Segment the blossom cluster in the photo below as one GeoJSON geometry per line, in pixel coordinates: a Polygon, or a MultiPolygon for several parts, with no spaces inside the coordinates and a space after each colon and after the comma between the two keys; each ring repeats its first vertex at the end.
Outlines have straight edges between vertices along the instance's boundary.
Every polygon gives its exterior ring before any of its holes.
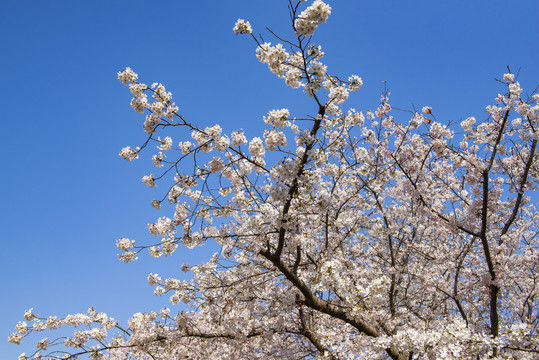
{"type": "MultiPolygon", "coordinates": [[[[138,76],[131,68],[127,67],[118,73],[118,78],[123,84],[128,86],[133,96],[131,105],[136,112],[142,113],[146,110],[150,111],[143,124],[143,128],[147,134],[153,134],[163,118],[170,121],[179,108],[172,102],[172,96],[166,90],[163,84],[155,83],[150,86],[137,82],[138,76]],[[152,95],[153,101],[148,101],[147,91],[151,91],[152,95]]],[[[123,150],[123,157],[128,160],[132,160],[134,158],[123,150]]]]}
{"type": "Polygon", "coordinates": [[[250,24],[249,22],[242,19],[238,19],[233,29],[233,30],[236,35],[241,34],[246,34],[250,35],[252,33],[252,29],[250,24]]]}
{"type": "Polygon", "coordinates": [[[331,7],[320,0],[316,0],[295,19],[294,26],[298,33],[304,36],[309,36],[313,35],[315,30],[322,22],[326,22],[328,17],[331,13],[331,7]]]}
{"type": "MultiPolygon", "coordinates": [[[[56,348],[61,345],[67,348],[81,349],[88,348],[92,358],[101,359],[96,346],[89,346],[86,344],[92,341],[97,344],[101,343],[107,339],[109,331],[117,327],[118,323],[114,319],[109,317],[104,313],[99,313],[91,307],[85,315],[81,313],[68,315],[62,319],[53,315],[46,318],[42,318],[35,314],[32,309],[25,311],[24,317],[25,321],[21,321],[16,326],[16,332],[9,337],[9,341],[15,344],[19,344],[22,339],[34,332],[43,332],[47,330],[55,330],[64,326],[83,327],[87,329],[83,330],[75,330],[72,336],[52,341],[48,337],[44,338],[37,343],[38,350],[30,357],[23,353],[19,356],[19,359],[39,359],[52,358],[43,354],[43,352],[56,348]]],[[[66,359],[72,358],[69,354],[61,358],[66,359]]]]}
{"type": "Polygon", "coordinates": [[[139,148],[135,149],[130,148],[132,147],[126,146],[128,147],[124,147],[119,154],[121,157],[128,161],[134,160],[138,158],[138,151],[140,150],[139,148]]]}

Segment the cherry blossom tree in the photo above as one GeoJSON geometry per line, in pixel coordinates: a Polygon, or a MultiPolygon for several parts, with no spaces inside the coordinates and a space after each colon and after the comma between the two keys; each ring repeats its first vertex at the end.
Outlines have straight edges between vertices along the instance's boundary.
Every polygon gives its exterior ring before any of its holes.
{"type": "Polygon", "coordinates": [[[498,81],[502,91],[486,109],[487,116],[478,122],[473,116],[456,125],[437,122],[432,108],[426,105],[421,112],[392,110],[386,90],[376,111],[362,111],[344,107],[350,92],[360,90],[363,79],[354,75],[343,78],[328,73],[322,48],[313,42],[313,34],[332,12],[330,6],[319,0],[304,5],[302,1],[288,3],[294,36],[288,41],[278,37],[275,45],[253,36],[250,22],[239,19],[234,27],[234,33],[247,35],[257,43],[256,57],[277,77],[312,99],[312,115],[295,114],[289,109],[270,110],[264,118],[266,129],[261,136],[248,139],[242,131],[224,132],[220,125],[200,127],[182,116],[163,84],[145,85],[129,67],[117,74],[133,95],[131,107],[145,117],[146,140],[138,148],[124,147],[119,156],[131,162],[143,151],[153,151],[154,172],[141,178],[148,187],[161,187],[163,197],[152,201],[152,206],[166,213],[148,228],[157,241],[141,244],[126,238],[117,241],[120,260],[129,263],[147,250],[152,257],[167,257],[180,247],[194,248],[212,242],[220,249],[203,264],[181,266],[192,277],[188,280],[165,278],[151,272],[147,277],[157,296],[168,296],[173,305],[183,302],[188,310],[135,313],[125,326],[91,308],[86,314],[40,317],[29,309],[9,340],[17,344],[30,333],[74,325],[72,337],[40,340],[37,352],[21,355],[19,359],[72,359],[84,356],[99,359],[537,359],[539,355],[539,216],[531,196],[539,184],[538,126],[539,94],[525,96],[514,73],[506,73],[498,81]]]}

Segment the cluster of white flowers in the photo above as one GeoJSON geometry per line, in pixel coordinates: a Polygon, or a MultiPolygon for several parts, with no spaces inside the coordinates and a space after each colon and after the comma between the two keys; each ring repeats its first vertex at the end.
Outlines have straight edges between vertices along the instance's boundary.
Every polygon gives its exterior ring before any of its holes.
{"type": "Polygon", "coordinates": [[[519,98],[522,91],[522,88],[521,88],[519,83],[514,81],[513,82],[509,84],[509,90],[510,98],[511,100],[515,100],[519,98]]]}
{"type": "Polygon", "coordinates": [[[136,241],[125,238],[120,238],[122,239],[117,240],[116,245],[117,248],[124,251],[133,248],[135,242],[136,241]]]}
{"type": "Polygon", "coordinates": [[[503,75],[504,80],[508,82],[509,83],[513,83],[514,81],[514,74],[508,73],[507,73],[503,75]]]}
{"type": "Polygon", "coordinates": [[[13,333],[8,337],[8,341],[11,343],[18,345],[20,345],[20,341],[23,339],[23,335],[17,333],[13,333]]]}
{"type": "Polygon", "coordinates": [[[154,181],[154,175],[152,174],[144,176],[143,175],[142,181],[144,184],[150,187],[156,187],[156,185],[154,181]]]}
{"type": "Polygon", "coordinates": [[[443,137],[449,139],[453,137],[453,132],[445,125],[443,125],[438,122],[433,122],[429,130],[430,135],[432,139],[437,139],[443,137]]]}
{"type": "Polygon", "coordinates": [[[290,125],[290,123],[288,120],[290,116],[289,110],[287,109],[281,109],[279,110],[272,110],[268,112],[268,116],[263,118],[265,123],[272,126],[279,128],[283,128],[290,125]]]}
{"type": "Polygon", "coordinates": [[[147,89],[147,87],[145,84],[133,82],[128,85],[130,91],[135,98],[140,98],[144,97],[144,91],[148,90],[147,89]]]}
{"type": "MultiPolygon", "coordinates": [[[[304,54],[300,52],[296,52],[291,54],[286,51],[281,43],[274,46],[267,42],[259,45],[256,51],[258,60],[263,63],[268,65],[271,72],[284,79],[287,86],[295,89],[301,87],[305,88],[302,90],[311,96],[321,89],[322,85],[327,79],[327,67],[319,60],[325,55],[321,50],[321,46],[309,45],[308,50],[308,58],[304,60],[304,54]]],[[[359,89],[362,83],[361,79],[356,76],[350,77],[352,91],[359,89]]]]}
{"type": "MultiPolygon", "coordinates": [[[[310,62],[310,64],[307,70],[311,74],[310,81],[304,85],[304,90],[309,96],[313,96],[315,93],[321,89],[323,84],[327,90],[332,86],[331,81],[328,81],[328,77],[326,73],[327,67],[320,62],[316,60],[310,62]]],[[[321,57],[323,53],[321,53],[320,56],[321,57]]]]}
{"type": "Polygon", "coordinates": [[[184,142],[180,142],[179,145],[180,151],[181,151],[183,155],[189,154],[191,151],[191,149],[192,143],[188,141],[182,141],[184,142]]]}
{"type": "Polygon", "coordinates": [[[331,13],[331,7],[320,0],[315,0],[312,4],[299,15],[295,20],[294,25],[298,33],[304,36],[309,36],[313,35],[315,30],[322,22],[326,22],[328,17],[331,13]]]}
{"type": "MultiPolygon", "coordinates": [[[[172,97],[171,93],[166,91],[164,85],[157,83],[152,84],[150,88],[145,84],[137,82],[138,76],[129,67],[118,73],[118,78],[123,84],[128,86],[134,97],[131,101],[131,105],[136,112],[143,113],[147,109],[151,112],[146,117],[143,127],[144,131],[149,135],[155,133],[157,127],[161,121],[161,117],[165,117],[167,120],[171,121],[179,108],[172,102],[172,97]],[[147,91],[153,92],[153,101],[148,102],[147,91]]],[[[124,158],[129,159],[129,154],[119,154],[124,158]]]]}
{"type": "Polygon", "coordinates": [[[386,130],[395,124],[392,117],[391,116],[387,116],[389,117],[385,117],[382,121],[381,124],[386,130]]]}
{"type": "Polygon", "coordinates": [[[199,130],[193,130],[191,133],[191,137],[195,140],[198,146],[208,145],[206,144],[209,143],[209,140],[206,134],[203,132],[199,130]]]}
{"type": "Polygon", "coordinates": [[[413,127],[415,129],[417,128],[424,123],[430,124],[431,122],[431,120],[423,115],[423,114],[416,112],[410,121],[410,123],[413,127]]]}
{"type": "Polygon", "coordinates": [[[345,86],[331,86],[330,89],[329,97],[330,101],[334,103],[335,104],[341,104],[345,102],[348,99],[349,93],[345,86]]]}
{"type": "Polygon", "coordinates": [[[293,66],[288,66],[284,76],[285,81],[286,85],[294,89],[296,89],[300,87],[305,84],[302,81],[302,70],[293,66]]]}
{"type": "Polygon", "coordinates": [[[242,131],[234,131],[232,134],[232,146],[236,147],[247,143],[247,141],[246,137],[242,131]]]}
{"type": "Polygon", "coordinates": [[[164,108],[166,104],[169,104],[172,98],[172,94],[171,93],[166,91],[166,89],[164,85],[159,83],[153,83],[151,86],[154,92],[153,98],[158,102],[164,103],[162,105],[158,105],[160,109],[164,108]]]}
{"type": "Polygon", "coordinates": [[[283,147],[287,145],[287,140],[285,135],[283,132],[274,130],[268,130],[270,131],[266,131],[264,135],[266,147],[269,151],[277,151],[279,146],[283,146],[283,147]]]}
{"type": "Polygon", "coordinates": [[[218,157],[213,157],[211,161],[208,164],[210,171],[213,174],[221,172],[224,168],[224,163],[222,158],[218,157]]]}
{"type": "Polygon", "coordinates": [[[33,308],[29,308],[31,309],[25,311],[24,316],[25,320],[30,321],[32,321],[36,319],[37,317],[33,311],[33,308]]]}
{"type": "Polygon", "coordinates": [[[353,108],[351,108],[347,113],[345,117],[346,123],[347,125],[352,126],[362,126],[364,125],[365,117],[362,112],[358,112],[353,108]]]}
{"type": "Polygon", "coordinates": [[[143,124],[143,128],[148,135],[154,134],[156,130],[155,128],[160,122],[160,117],[154,113],[150,114],[148,114],[144,123],[143,124]]]}
{"type": "Polygon", "coordinates": [[[289,67],[285,63],[289,57],[288,52],[283,48],[282,44],[278,44],[274,46],[267,42],[262,44],[258,47],[256,51],[256,55],[259,61],[265,64],[267,64],[271,72],[279,76],[283,76],[283,75],[289,67]]]}
{"type": "Polygon", "coordinates": [[[160,217],[156,223],[154,223],[148,224],[148,228],[150,233],[155,236],[159,236],[166,237],[173,236],[175,232],[174,227],[174,225],[173,220],[167,217],[160,217]]]}
{"type": "MultiPolygon", "coordinates": [[[[14,333],[9,337],[9,341],[18,345],[20,341],[30,331],[36,331],[41,332],[48,329],[53,330],[63,326],[85,326],[89,328],[88,330],[74,331],[73,336],[64,338],[62,343],[67,347],[81,348],[90,340],[101,342],[107,338],[107,330],[111,330],[117,326],[117,322],[113,319],[108,317],[105,313],[99,313],[90,307],[87,314],[76,314],[68,315],[64,318],[59,318],[55,316],[51,316],[45,319],[33,314],[31,309],[25,312],[25,317],[27,321],[34,321],[31,325],[25,323],[19,323],[16,329],[18,333],[14,333]],[[93,324],[96,327],[90,328],[93,324]]],[[[58,339],[52,342],[48,337],[44,337],[35,345],[39,350],[30,357],[32,359],[38,360],[48,358],[60,359],[59,357],[52,357],[50,352],[48,356],[43,354],[42,352],[59,345],[58,339]]],[[[20,360],[28,360],[26,353],[21,353],[18,358],[20,360]]],[[[70,354],[62,356],[61,359],[71,358],[70,354]]],[[[90,348],[96,349],[94,346],[90,348]]]]}
{"type": "Polygon", "coordinates": [[[425,106],[422,108],[422,112],[425,114],[432,114],[432,107],[429,106],[425,106]]]}
{"type": "Polygon", "coordinates": [[[125,85],[135,82],[138,78],[138,76],[135,72],[134,73],[130,67],[126,67],[126,68],[119,72],[118,73],[118,79],[125,85]]]}
{"type": "Polygon", "coordinates": [[[155,167],[159,168],[163,166],[162,162],[165,156],[162,152],[157,153],[159,154],[154,154],[152,157],[152,161],[155,167]]]}
{"type": "Polygon", "coordinates": [[[174,239],[168,238],[164,238],[166,239],[162,239],[161,248],[162,253],[164,256],[168,256],[172,254],[178,247],[178,245],[174,239]]]}
{"type": "Polygon", "coordinates": [[[161,140],[161,138],[158,138],[158,140],[161,144],[158,147],[158,149],[163,151],[167,151],[171,149],[173,143],[172,138],[167,136],[165,139],[161,140]]]}
{"type": "Polygon", "coordinates": [[[179,187],[183,189],[187,189],[193,187],[197,185],[197,183],[196,179],[190,176],[181,175],[177,174],[174,179],[177,183],[179,187]]]}
{"type": "Polygon", "coordinates": [[[356,75],[353,75],[349,77],[348,82],[349,91],[355,91],[359,90],[362,86],[363,85],[363,81],[362,78],[356,75]]]}
{"type": "Polygon", "coordinates": [[[386,102],[383,102],[378,108],[375,113],[376,116],[380,118],[382,118],[388,114],[391,110],[392,109],[390,104],[386,102]]]}
{"type": "Polygon", "coordinates": [[[273,185],[269,191],[269,193],[274,201],[277,202],[281,202],[285,201],[289,198],[288,189],[283,183],[277,183],[273,185]]]}
{"type": "Polygon", "coordinates": [[[143,94],[139,97],[137,97],[133,98],[130,105],[137,113],[143,113],[146,107],[148,107],[148,103],[146,94],[143,94]]]}
{"type": "Polygon", "coordinates": [[[265,149],[262,142],[261,138],[257,137],[255,137],[250,141],[248,150],[252,157],[257,158],[259,158],[264,157],[265,153],[265,149]]]}
{"type": "Polygon", "coordinates": [[[465,131],[470,132],[472,131],[472,127],[476,122],[476,121],[475,117],[469,117],[460,123],[461,126],[465,131]]]}
{"type": "Polygon", "coordinates": [[[131,250],[126,250],[123,254],[119,254],[117,255],[120,261],[122,261],[126,263],[126,264],[136,260],[139,258],[137,256],[136,258],[136,253],[129,251],[131,250]]]}
{"type": "Polygon", "coordinates": [[[132,149],[132,148],[128,146],[129,147],[125,147],[120,151],[119,155],[123,158],[128,161],[134,160],[138,158],[138,151],[141,150],[137,147],[136,149],[132,149]]]}
{"type": "MultiPolygon", "coordinates": [[[[218,124],[213,126],[205,128],[204,133],[212,140],[214,149],[220,152],[224,152],[230,145],[230,139],[226,136],[221,136],[222,132],[222,128],[218,124]]],[[[211,147],[208,148],[211,149],[211,147]]]]}
{"type": "Polygon", "coordinates": [[[153,286],[154,286],[161,282],[163,280],[157,275],[159,274],[154,274],[150,273],[147,279],[150,285],[153,286]]]}
{"type": "Polygon", "coordinates": [[[212,140],[219,139],[220,135],[221,137],[222,130],[221,126],[217,124],[210,127],[206,127],[204,130],[204,131],[212,140]]]}
{"type": "Polygon", "coordinates": [[[161,202],[155,199],[154,198],[151,202],[151,206],[155,208],[156,210],[160,210],[161,208],[161,202]]]}
{"type": "Polygon", "coordinates": [[[233,29],[233,30],[236,35],[241,34],[246,34],[250,35],[252,33],[252,29],[250,23],[247,21],[242,20],[244,19],[238,19],[233,29]]]}
{"type": "Polygon", "coordinates": [[[15,328],[16,328],[16,330],[19,334],[24,335],[27,333],[28,329],[28,324],[24,321],[19,321],[15,328]]]}
{"type": "Polygon", "coordinates": [[[320,62],[320,61],[315,60],[311,62],[310,67],[310,73],[316,77],[323,79],[325,76],[327,72],[327,66],[320,62]]]}

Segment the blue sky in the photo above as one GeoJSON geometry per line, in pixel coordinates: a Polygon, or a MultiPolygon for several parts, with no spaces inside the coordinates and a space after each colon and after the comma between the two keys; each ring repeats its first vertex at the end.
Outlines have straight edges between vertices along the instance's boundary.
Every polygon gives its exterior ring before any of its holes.
{"type": "MultiPolygon", "coordinates": [[[[1,0],[0,4],[1,62],[0,70],[3,138],[0,143],[1,169],[0,264],[3,277],[3,294],[0,298],[1,358],[13,359],[23,351],[32,352],[35,345],[33,339],[18,347],[6,342],[25,309],[32,307],[41,315],[86,312],[91,305],[124,323],[132,312],[158,310],[167,301],[154,297],[145,277],[150,271],[165,276],[176,276],[183,261],[197,262],[208,252],[180,250],[175,257],[158,261],[145,256],[137,262],[125,265],[116,259],[115,239],[125,236],[142,241],[150,237],[145,226],[161,215],[148,205],[152,198],[162,194],[143,185],[139,178],[153,170],[148,157],[131,164],[116,156],[122,147],[139,145],[145,138],[141,116],[131,111],[129,91],[116,78],[116,72],[129,65],[144,83],[160,82],[166,85],[184,117],[202,126],[220,123],[226,132],[242,127],[250,137],[259,135],[263,128],[262,116],[270,109],[287,107],[298,116],[317,111],[300,91],[289,89],[254,58],[255,43],[247,37],[236,37],[231,30],[237,18],[246,18],[266,41],[276,42],[265,29],[266,25],[284,37],[291,36],[285,0],[261,1],[91,1],[42,1],[26,2],[1,0]]],[[[432,106],[439,121],[460,120],[472,115],[484,120],[484,109],[501,89],[493,78],[502,76],[508,64],[514,72],[522,67],[520,82],[530,92],[539,82],[539,26],[536,20],[539,4],[536,0],[492,1],[377,1],[343,0],[329,2],[333,15],[315,33],[314,42],[322,45],[329,72],[345,77],[355,73],[363,78],[365,86],[346,103],[360,110],[375,109],[386,79],[392,95],[389,102],[396,108],[432,106]]]]}

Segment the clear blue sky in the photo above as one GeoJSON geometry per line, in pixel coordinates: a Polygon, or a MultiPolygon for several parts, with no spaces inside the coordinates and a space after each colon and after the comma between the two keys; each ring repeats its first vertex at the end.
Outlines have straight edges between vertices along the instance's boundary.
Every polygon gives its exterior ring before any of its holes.
{"type": "MultiPolygon", "coordinates": [[[[125,236],[141,241],[150,237],[145,226],[162,215],[148,205],[156,193],[144,186],[139,178],[154,170],[148,157],[129,164],[116,155],[123,146],[135,146],[143,142],[142,117],[130,109],[130,93],[115,77],[122,68],[130,65],[145,83],[164,82],[185,117],[203,126],[219,123],[227,130],[243,127],[250,137],[261,133],[263,116],[270,109],[288,107],[294,115],[303,115],[310,102],[299,91],[288,89],[254,58],[255,45],[248,37],[235,37],[232,28],[237,18],[249,19],[256,33],[263,33],[266,41],[276,42],[264,29],[267,25],[283,36],[290,36],[286,0],[188,1],[0,1],[1,82],[0,96],[3,137],[0,143],[1,169],[0,263],[4,290],[0,300],[0,359],[15,359],[22,351],[31,352],[36,342],[28,341],[17,347],[6,342],[25,309],[32,307],[41,315],[86,312],[91,305],[124,323],[132,312],[157,310],[167,302],[154,297],[145,277],[150,271],[166,277],[178,275],[182,261],[196,262],[205,251],[193,253],[182,250],[168,261],[156,261],[147,257],[127,266],[116,259],[115,239],[125,236]]],[[[539,3],[535,0],[408,1],[333,0],[330,20],[316,31],[314,41],[322,45],[330,73],[345,77],[355,73],[363,78],[365,86],[346,103],[362,110],[376,107],[384,80],[388,80],[393,107],[432,106],[439,120],[457,120],[472,116],[483,119],[485,108],[501,89],[492,78],[502,76],[508,65],[515,71],[522,67],[520,83],[530,92],[539,82],[539,3]]]]}

